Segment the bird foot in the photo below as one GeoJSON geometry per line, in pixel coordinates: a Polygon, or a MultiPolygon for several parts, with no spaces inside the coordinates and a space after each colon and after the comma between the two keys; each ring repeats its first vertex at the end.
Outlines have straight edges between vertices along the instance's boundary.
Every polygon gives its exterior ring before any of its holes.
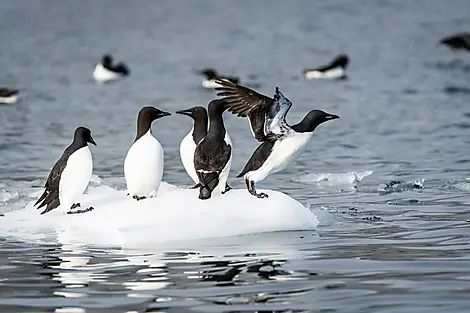
{"type": "Polygon", "coordinates": [[[227,183],[225,189],[225,190],[220,193],[223,194],[224,194],[232,189],[227,183]]]}
{"type": "Polygon", "coordinates": [[[95,209],[93,208],[95,207],[89,207],[89,208],[81,210],[68,211],[67,214],[79,214],[89,212],[95,209]]]}
{"type": "Polygon", "coordinates": [[[74,210],[73,209],[81,207],[81,204],[79,203],[74,203],[70,208],[70,210],[74,210]]]}
{"type": "Polygon", "coordinates": [[[258,198],[268,198],[268,195],[265,193],[257,193],[254,191],[250,191],[250,195],[251,193],[252,195],[257,197],[258,198]]]}
{"type": "Polygon", "coordinates": [[[137,201],[143,200],[147,198],[144,196],[140,196],[134,195],[133,198],[134,199],[137,201]]]}
{"type": "Polygon", "coordinates": [[[195,189],[201,187],[201,184],[199,183],[198,183],[193,186],[188,188],[191,189],[195,189]]]}

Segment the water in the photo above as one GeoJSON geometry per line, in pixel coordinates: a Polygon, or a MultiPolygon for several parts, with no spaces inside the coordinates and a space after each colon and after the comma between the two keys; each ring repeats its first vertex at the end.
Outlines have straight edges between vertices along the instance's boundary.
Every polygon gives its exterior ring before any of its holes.
{"type": "MultiPolygon", "coordinates": [[[[169,111],[205,104],[214,97],[214,92],[202,89],[194,70],[212,65],[223,73],[240,75],[242,81],[269,95],[276,84],[294,104],[288,120],[295,123],[312,107],[340,115],[341,119],[320,126],[309,148],[295,164],[260,183],[260,187],[281,190],[309,206],[322,222],[317,231],[262,234],[188,242],[181,246],[165,245],[143,250],[117,247],[78,246],[49,242],[39,245],[11,237],[0,239],[0,311],[5,312],[206,312],[466,312],[470,303],[470,183],[468,147],[470,143],[470,54],[455,53],[437,43],[441,37],[470,29],[469,1],[378,1],[365,3],[351,0],[334,2],[292,1],[184,1],[122,2],[3,1],[0,10],[0,69],[0,85],[23,88],[25,96],[16,106],[0,106],[0,212],[22,208],[44,180],[78,124],[90,127],[99,146],[92,148],[96,173],[106,185],[123,188],[123,158],[134,137],[136,113],[141,106],[150,104],[169,111]],[[105,52],[113,53],[118,60],[126,60],[131,69],[131,78],[110,85],[96,85],[90,77],[95,63],[105,52]],[[302,69],[326,63],[337,53],[350,54],[349,81],[305,81],[301,75],[302,69]]],[[[191,127],[186,117],[175,116],[157,121],[152,128],[166,151],[164,180],[175,184],[191,184],[179,160],[178,144],[191,127]]],[[[234,177],[256,146],[245,121],[226,114],[225,119],[235,146],[230,185],[243,189],[243,183],[234,177]]]]}

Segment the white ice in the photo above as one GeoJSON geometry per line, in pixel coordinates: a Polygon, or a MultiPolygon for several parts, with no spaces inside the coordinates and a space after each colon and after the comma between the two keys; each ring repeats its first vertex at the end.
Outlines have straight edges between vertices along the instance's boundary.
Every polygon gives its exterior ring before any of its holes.
{"type": "Polygon", "coordinates": [[[28,203],[24,209],[9,212],[0,217],[0,237],[15,237],[20,239],[45,242],[51,240],[63,243],[132,246],[141,244],[146,245],[172,241],[180,241],[281,231],[314,230],[318,224],[317,218],[311,211],[296,200],[280,192],[269,190],[259,190],[269,195],[268,199],[259,199],[251,195],[244,189],[234,189],[223,195],[214,194],[212,199],[203,201],[198,199],[198,190],[181,188],[163,182],[157,197],[138,201],[127,196],[125,191],[119,191],[107,186],[89,187],[87,192],[80,199],[82,209],[93,206],[95,210],[81,214],[64,214],[58,209],[43,215],[32,206],[36,199],[28,203]]]}

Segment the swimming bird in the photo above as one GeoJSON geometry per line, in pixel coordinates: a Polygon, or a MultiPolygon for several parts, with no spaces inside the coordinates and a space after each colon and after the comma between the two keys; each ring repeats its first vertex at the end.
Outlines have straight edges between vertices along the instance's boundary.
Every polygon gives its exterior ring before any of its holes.
{"type": "Polygon", "coordinates": [[[128,151],[124,163],[124,172],[127,188],[130,195],[137,200],[141,200],[150,197],[155,196],[160,185],[162,177],[164,164],[164,153],[160,142],[152,135],[151,128],[152,121],[171,115],[171,113],[165,112],[151,106],[140,109],[137,120],[137,134],[134,142],[128,151]]]}
{"type": "Polygon", "coordinates": [[[194,166],[198,177],[199,187],[199,199],[209,199],[214,191],[224,193],[228,176],[230,170],[232,157],[232,145],[226,139],[226,131],[222,115],[226,109],[224,101],[218,99],[210,102],[208,106],[208,113],[210,122],[208,131],[205,137],[197,144],[194,156],[194,166]]]}
{"type": "Polygon", "coordinates": [[[217,81],[222,86],[215,89],[219,91],[218,96],[222,96],[229,111],[241,117],[248,117],[253,135],[261,144],[254,152],[242,171],[237,177],[243,176],[248,190],[251,194],[261,199],[269,196],[264,193],[256,193],[255,183],[264,180],[268,175],[282,170],[290,163],[295,160],[302,154],[311,138],[316,127],[325,122],[339,118],[339,116],[327,113],[321,110],[311,110],[300,123],[291,126],[287,124],[285,117],[292,104],[280,91],[278,87],[275,88],[275,93],[273,98],[260,94],[251,89],[226,81],[217,81]]]}
{"type": "Polygon", "coordinates": [[[5,104],[11,104],[16,103],[18,99],[18,95],[19,91],[15,89],[1,88],[0,89],[0,103],[5,104]]]}
{"type": "Polygon", "coordinates": [[[97,64],[93,73],[94,79],[99,82],[106,82],[120,79],[130,74],[128,67],[123,63],[119,63],[113,66],[113,59],[111,55],[107,54],[102,57],[101,62],[97,64]]]}
{"type": "MultiPolygon", "coordinates": [[[[194,122],[194,126],[186,136],[185,136],[180,145],[180,156],[185,169],[188,174],[195,183],[196,184],[193,188],[199,187],[199,180],[194,165],[194,154],[197,144],[207,135],[208,119],[207,110],[201,106],[196,106],[185,110],[176,111],[176,113],[188,116],[192,118],[194,122]]],[[[227,132],[225,132],[225,141],[231,146],[232,144],[231,139],[227,132]]],[[[225,192],[231,189],[226,183],[225,192]]]]}
{"type": "Polygon", "coordinates": [[[47,213],[61,205],[63,211],[65,212],[76,207],[80,207],[80,203],[75,203],[78,197],[83,194],[87,187],[92,173],[93,165],[91,152],[88,147],[88,142],[96,146],[96,144],[89,129],[84,127],[79,127],[75,130],[73,142],[65,150],[62,155],[53,167],[45,184],[45,190],[34,206],[38,205],[37,210],[46,205],[46,209],[41,214],[47,213]]]}
{"type": "Polygon", "coordinates": [[[460,49],[470,51],[470,34],[469,32],[465,32],[443,38],[440,42],[441,43],[445,45],[454,50],[458,50],[460,49]]]}
{"type": "Polygon", "coordinates": [[[215,81],[218,79],[227,80],[236,83],[240,82],[238,77],[222,76],[218,75],[218,74],[215,69],[209,68],[201,71],[200,72],[204,77],[203,81],[202,82],[202,86],[205,88],[211,89],[215,88],[219,86],[215,81]]]}
{"type": "Polygon", "coordinates": [[[345,71],[349,63],[349,56],[342,54],[337,56],[326,66],[320,67],[313,69],[307,69],[303,71],[304,75],[306,79],[339,79],[347,77],[345,71]]]}

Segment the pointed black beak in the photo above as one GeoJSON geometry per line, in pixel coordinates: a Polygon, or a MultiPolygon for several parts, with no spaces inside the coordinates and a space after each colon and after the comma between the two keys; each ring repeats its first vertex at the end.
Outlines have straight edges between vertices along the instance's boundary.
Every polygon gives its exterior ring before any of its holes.
{"type": "Polygon", "coordinates": [[[328,120],[338,119],[341,118],[337,115],[329,114],[331,115],[329,115],[325,118],[328,120]]]}
{"type": "Polygon", "coordinates": [[[179,114],[189,116],[191,117],[192,115],[191,111],[187,110],[180,110],[175,112],[177,113],[175,114],[179,114]]]}
{"type": "Polygon", "coordinates": [[[88,138],[88,142],[96,146],[97,146],[97,145],[92,136],[90,134],[89,140],[88,138]]]}
{"type": "Polygon", "coordinates": [[[171,114],[172,113],[161,111],[163,112],[159,113],[159,117],[162,118],[160,117],[170,116],[171,114]]]}

